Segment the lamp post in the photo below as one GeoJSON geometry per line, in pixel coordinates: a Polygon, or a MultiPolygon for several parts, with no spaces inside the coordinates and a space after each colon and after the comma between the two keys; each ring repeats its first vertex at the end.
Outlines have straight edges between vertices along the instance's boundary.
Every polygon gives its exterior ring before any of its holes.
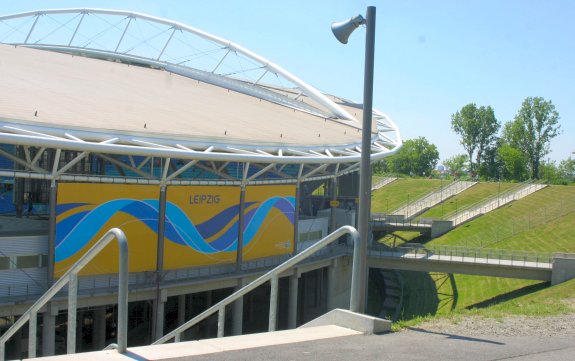
{"type": "Polygon", "coordinates": [[[353,256],[358,258],[358,262],[353,263],[360,268],[353,270],[352,278],[357,277],[352,284],[353,288],[350,309],[355,312],[365,313],[367,284],[367,253],[371,197],[371,166],[370,162],[371,146],[371,134],[373,91],[374,57],[375,33],[376,7],[368,6],[365,20],[360,14],[346,21],[332,24],[332,30],[335,36],[341,43],[346,44],[349,36],[360,25],[366,24],[366,36],[363,105],[362,134],[362,147],[360,169],[360,177],[358,227],[360,235],[360,245],[358,253],[353,256]]]}

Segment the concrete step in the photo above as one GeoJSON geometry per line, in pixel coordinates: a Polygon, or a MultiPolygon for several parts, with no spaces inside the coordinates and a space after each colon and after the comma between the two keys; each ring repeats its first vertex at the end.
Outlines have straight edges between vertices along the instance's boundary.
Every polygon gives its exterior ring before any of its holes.
{"type": "Polygon", "coordinates": [[[156,361],[173,359],[182,360],[191,359],[195,356],[230,351],[270,346],[340,337],[361,335],[362,332],[334,325],[326,325],[288,330],[227,337],[175,343],[128,348],[128,353],[121,354],[114,350],[92,352],[46,357],[41,359],[48,361],[52,360],[57,361],[71,360],[86,361],[109,360],[158,360],[156,361]]]}

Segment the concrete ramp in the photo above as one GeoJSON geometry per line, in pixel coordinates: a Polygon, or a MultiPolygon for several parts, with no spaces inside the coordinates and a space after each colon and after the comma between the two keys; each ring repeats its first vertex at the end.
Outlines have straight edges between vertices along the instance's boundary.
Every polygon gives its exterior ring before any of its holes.
{"type": "Polygon", "coordinates": [[[411,203],[405,205],[392,212],[393,215],[404,215],[404,221],[408,221],[416,217],[434,206],[455,195],[460,193],[478,183],[477,182],[469,181],[455,181],[434,191],[419,199],[411,203]]]}
{"type": "Polygon", "coordinates": [[[334,325],[322,325],[324,326],[308,327],[290,330],[243,335],[176,343],[128,348],[127,353],[121,354],[114,350],[80,353],[75,354],[54,356],[42,358],[42,360],[72,360],[79,361],[120,360],[124,361],[143,360],[193,360],[195,356],[262,347],[341,337],[361,335],[362,332],[334,325]]]}
{"type": "Polygon", "coordinates": [[[391,322],[387,320],[353,312],[348,310],[339,309],[335,309],[301,326],[300,329],[319,327],[329,325],[335,325],[357,331],[363,334],[376,334],[391,331],[391,322]]]}

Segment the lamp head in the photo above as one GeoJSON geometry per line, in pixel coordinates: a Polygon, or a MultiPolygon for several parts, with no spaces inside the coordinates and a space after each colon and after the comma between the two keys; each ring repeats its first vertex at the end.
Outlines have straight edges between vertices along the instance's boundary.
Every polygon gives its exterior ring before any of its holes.
{"type": "Polygon", "coordinates": [[[349,37],[354,30],[361,25],[366,23],[365,19],[360,15],[358,15],[353,17],[348,20],[340,22],[335,22],[331,24],[332,31],[337,40],[346,45],[349,37]]]}

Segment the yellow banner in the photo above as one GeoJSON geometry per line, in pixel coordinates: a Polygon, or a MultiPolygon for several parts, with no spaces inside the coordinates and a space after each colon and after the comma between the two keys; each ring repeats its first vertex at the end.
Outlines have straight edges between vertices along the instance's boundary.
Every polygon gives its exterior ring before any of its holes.
{"type": "Polygon", "coordinates": [[[251,186],[246,189],[245,209],[244,216],[243,259],[248,260],[277,255],[289,254],[293,252],[294,240],[295,194],[295,185],[271,185],[269,186],[251,186]]]}
{"type": "MultiPolygon", "coordinates": [[[[59,277],[111,228],[120,228],[127,236],[129,247],[129,272],[153,271],[156,267],[156,261],[159,190],[158,186],[76,183],[59,183],[58,187],[55,247],[55,277],[59,277]]],[[[118,272],[118,248],[116,242],[112,242],[81,271],[80,275],[90,275],[114,273],[118,272]]]]}
{"type": "Polygon", "coordinates": [[[231,263],[236,262],[238,230],[238,222],[240,191],[240,187],[224,186],[168,186],[164,251],[164,269],[172,269],[192,267],[224,263],[231,263]]]}

